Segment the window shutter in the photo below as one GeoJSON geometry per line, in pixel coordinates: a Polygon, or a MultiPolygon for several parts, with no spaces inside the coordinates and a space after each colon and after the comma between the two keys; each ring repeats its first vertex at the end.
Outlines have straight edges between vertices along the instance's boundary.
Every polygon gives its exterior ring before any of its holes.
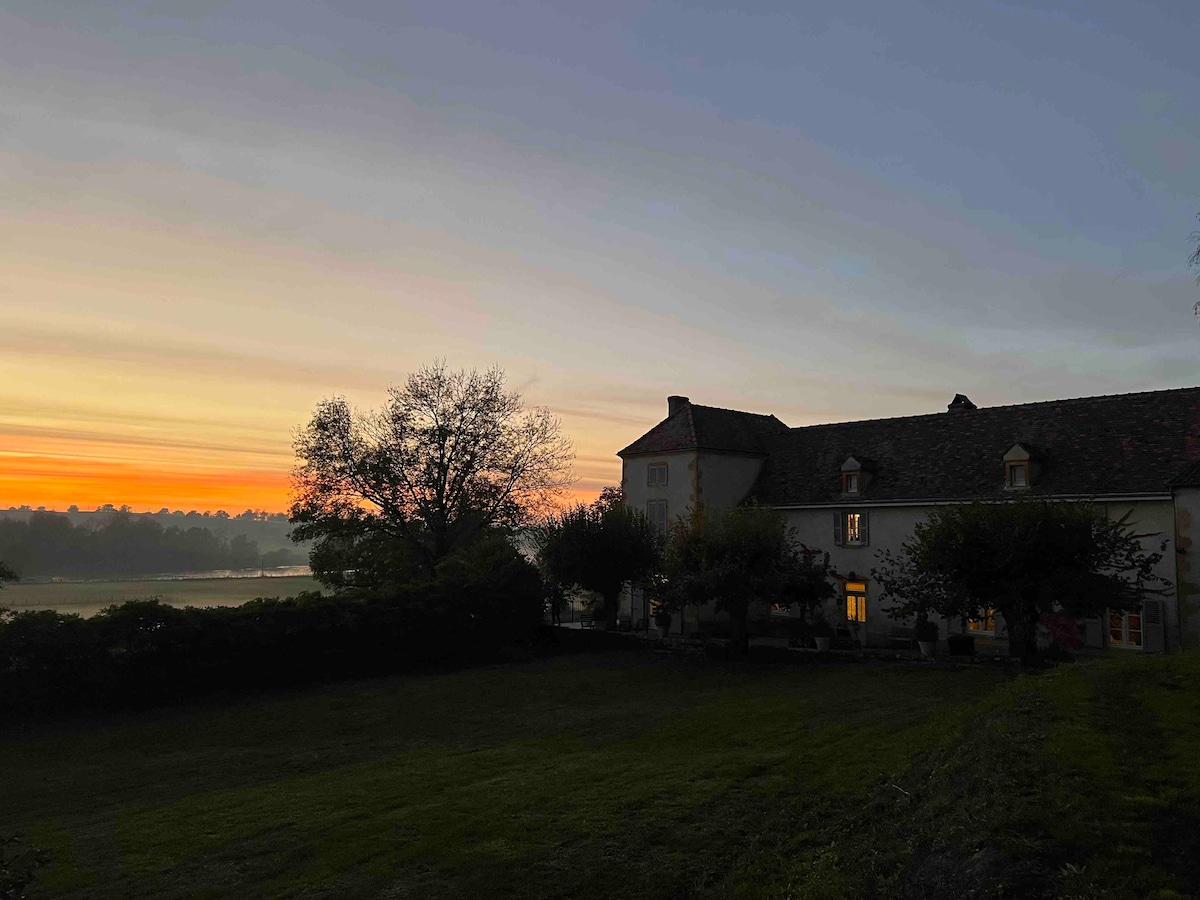
{"type": "Polygon", "coordinates": [[[1150,652],[1162,652],[1165,648],[1164,619],[1162,601],[1156,600],[1145,600],[1142,606],[1142,632],[1143,650],[1150,652]]]}
{"type": "Polygon", "coordinates": [[[869,521],[869,511],[863,510],[860,514],[860,543],[864,546],[868,545],[869,541],[868,523],[869,521]]]}
{"type": "Polygon", "coordinates": [[[839,511],[834,513],[834,545],[839,546],[843,545],[843,514],[839,511]]]}

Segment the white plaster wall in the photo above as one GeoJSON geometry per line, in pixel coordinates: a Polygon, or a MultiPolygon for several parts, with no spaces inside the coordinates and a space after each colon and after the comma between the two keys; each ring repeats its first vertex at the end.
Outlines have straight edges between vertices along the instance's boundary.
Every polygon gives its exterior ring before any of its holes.
{"type": "MultiPolygon", "coordinates": [[[[694,450],[632,457],[622,460],[622,488],[628,505],[645,513],[647,500],[667,500],[668,525],[687,512],[694,505],[697,479],[697,454],[694,450]],[[647,485],[649,464],[667,463],[668,476],[666,485],[647,485]]],[[[632,592],[625,590],[619,601],[619,615],[634,620],[649,616],[647,603],[640,590],[632,592]]],[[[672,631],[677,632],[683,627],[678,614],[672,624],[672,631]]]]}
{"type": "MultiPolygon", "coordinates": [[[[870,570],[879,564],[878,553],[884,548],[898,552],[916,524],[925,519],[932,507],[870,507],[849,503],[837,509],[786,510],[788,524],[795,529],[799,540],[811,547],[829,551],[832,563],[839,574],[867,582],[867,619],[865,633],[868,644],[890,644],[892,626],[900,624],[887,616],[880,598],[880,588],[870,578],[870,570]],[[834,514],[848,511],[866,512],[868,516],[868,545],[861,547],[839,547],[834,544],[834,514]]],[[[1169,501],[1139,501],[1119,503],[1098,503],[1111,518],[1118,518],[1127,511],[1138,532],[1159,534],[1143,540],[1145,550],[1156,550],[1163,536],[1169,538],[1167,551],[1156,572],[1174,583],[1178,581],[1174,536],[1176,523],[1175,507],[1169,501]]],[[[1181,639],[1180,618],[1175,592],[1171,592],[1161,598],[1166,605],[1167,648],[1178,648],[1181,639]]],[[[1102,647],[1104,624],[1096,620],[1084,623],[1085,644],[1095,647],[1102,647]]],[[[1002,616],[998,616],[995,638],[981,638],[985,645],[994,641],[997,652],[1007,649],[1002,616]]],[[[1194,612],[1182,631],[1200,642],[1200,611],[1194,612]]],[[[831,622],[843,622],[845,615],[844,606],[828,604],[825,612],[831,622]]],[[[1194,505],[1196,523],[1200,527],[1200,491],[1192,491],[1186,502],[1194,505]]],[[[941,636],[961,632],[960,622],[943,622],[941,636]]],[[[1195,596],[1200,609],[1200,587],[1198,583],[1195,596]]]]}
{"type": "MultiPolygon", "coordinates": [[[[1176,509],[1171,501],[1140,501],[1131,503],[1097,503],[1105,509],[1109,519],[1119,519],[1123,514],[1130,513],[1128,521],[1136,533],[1150,535],[1141,541],[1144,550],[1157,552],[1163,539],[1167,538],[1167,547],[1161,562],[1156,568],[1156,574],[1174,583],[1178,582],[1176,542],[1176,509]]],[[[1165,604],[1164,624],[1166,629],[1165,644],[1168,649],[1178,649],[1181,641],[1177,588],[1173,588],[1160,598],[1165,604]]],[[[1105,632],[1102,622],[1101,635],[1105,632]]]]}
{"type": "MultiPolygon", "coordinates": [[[[849,501],[845,506],[833,509],[786,510],[788,525],[795,529],[798,540],[810,547],[830,553],[831,563],[840,575],[867,582],[867,619],[863,636],[869,645],[890,645],[892,628],[901,624],[888,617],[880,600],[878,585],[870,579],[870,570],[879,564],[877,553],[882,548],[898,550],[917,522],[924,520],[929,507],[869,507],[849,501]],[[835,546],[835,514],[852,511],[866,513],[868,517],[868,544],[860,547],[835,546]]],[[[834,626],[845,622],[844,596],[827,605],[823,613],[834,626]]]]}
{"type": "Polygon", "coordinates": [[[1182,488],[1176,490],[1174,499],[1176,548],[1175,559],[1175,574],[1177,608],[1174,612],[1174,618],[1168,618],[1179,632],[1181,645],[1187,648],[1200,648],[1200,554],[1200,549],[1195,542],[1200,533],[1200,488],[1182,488]]]}
{"type": "Polygon", "coordinates": [[[693,451],[631,457],[623,460],[622,473],[622,486],[627,504],[645,513],[647,500],[666,500],[668,523],[685,514],[695,502],[695,492],[697,476],[697,454],[693,451]],[[666,485],[647,485],[649,464],[667,463],[668,469],[668,480],[666,485]]]}

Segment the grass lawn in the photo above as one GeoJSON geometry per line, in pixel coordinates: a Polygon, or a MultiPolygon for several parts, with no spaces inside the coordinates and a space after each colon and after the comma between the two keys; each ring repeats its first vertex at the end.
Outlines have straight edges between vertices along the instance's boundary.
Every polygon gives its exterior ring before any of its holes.
{"type": "Polygon", "coordinates": [[[1180,897],[1200,889],[1200,655],[1111,658],[1015,679],[985,667],[952,671],[918,665],[840,664],[734,671],[624,656],[563,658],[539,664],[347,684],[214,706],[0,732],[0,834],[18,832],[52,854],[29,897],[778,897],[971,896],[1180,897]]]}
{"type": "Polygon", "coordinates": [[[13,583],[6,585],[0,593],[0,606],[7,606],[18,611],[29,609],[56,609],[62,612],[90,616],[108,606],[132,600],[157,597],[163,602],[178,606],[235,606],[259,597],[281,597],[296,596],[300,591],[319,591],[322,586],[312,576],[280,576],[264,578],[216,578],[40,583],[13,583]]]}

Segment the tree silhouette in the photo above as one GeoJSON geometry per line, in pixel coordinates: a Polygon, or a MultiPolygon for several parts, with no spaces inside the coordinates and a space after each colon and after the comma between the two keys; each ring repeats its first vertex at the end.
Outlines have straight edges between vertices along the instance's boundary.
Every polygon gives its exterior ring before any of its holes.
{"type": "Polygon", "coordinates": [[[1035,628],[1042,615],[1063,612],[1075,619],[1101,616],[1105,610],[1137,610],[1146,594],[1159,593],[1172,585],[1155,571],[1166,550],[1166,539],[1135,533],[1126,518],[1111,520],[1091,504],[1022,499],[1007,503],[976,503],[932,510],[897,552],[883,551],[871,576],[883,586],[885,599],[895,602],[888,614],[899,619],[934,612],[946,618],[980,618],[992,609],[1002,614],[1008,631],[1011,655],[1027,660],[1036,655],[1035,628]],[[1158,538],[1158,550],[1148,552],[1142,549],[1142,539],[1158,538]]]}
{"type": "Polygon", "coordinates": [[[313,569],[321,579],[348,570],[379,571],[363,558],[377,552],[398,561],[409,559],[423,577],[431,577],[441,560],[481,539],[494,526],[520,527],[548,509],[571,480],[572,450],[557,421],[545,408],[526,408],[519,393],[506,390],[503,372],[449,371],[441,360],[410,375],[403,386],[393,386],[381,411],[354,411],[343,397],[324,400],[294,442],[298,463],[293,473],[292,534],[295,540],[314,539],[313,569]]]}
{"type": "Polygon", "coordinates": [[[576,585],[586,590],[596,591],[603,596],[606,622],[609,628],[616,627],[618,599],[624,583],[639,583],[650,577],[659,565],[660,539],[643,512],[628,507],[619,488],[606,487],[599,498],[588,506],[580,505],[551,518],[535,534],[542,568],[552,589],[576,585]]]}

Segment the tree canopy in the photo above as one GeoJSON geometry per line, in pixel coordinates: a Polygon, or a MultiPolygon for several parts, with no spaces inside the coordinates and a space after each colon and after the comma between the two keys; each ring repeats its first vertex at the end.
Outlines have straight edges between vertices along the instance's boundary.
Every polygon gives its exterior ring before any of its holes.
{"type": "Polygon", "coordinates": [[[443,558],[474,543],[495,526],[520,527],[547,511],[571,480],[572,449],[557,420],[547,409],[527,407],[518,392],[506,390],[503,371],[450,371],[441,360],[412,372],[403,385],[389,388],[385,404],[378,410],[356,411],[342,396],[322,401],[293,443],[298,462],[293,472],[291,516],[294,540],[315,540],[312,561],[314,574],[327,583],[377,586],[382,573],[400,574],[395,566],[430,578],[443,558]]]}
{"type": "Polygon", "coordinates": [[[671,606],[714,604],[715,611],[728,613],[733,624],[735,652],[744,652],[750,606],[756,602],[815,605],[834,595],[828,555],[800,543],[781,512],[764,507],[750,506],[712,510],[701,506],[670,529],[664,563],[665,599],[671,606]]]}
{"type": "Polygon", "coordinates": [[[549,518],[537,532],[536,538],[542,567],[552,585],[576,586],[600,593],[604,599],[607,624],[615,628],[618,598],[624,583],[642,583],[656,571],[660,558],[661,542],[652,525],[643,513],[627,506],[620,488],[606,487],[591,505],[579,505],[549,518]]]}
{"type": "Polygon", "coordinates": [[[899,552],[884,551],[879,554],[881,565],[871,572],[893,604],[888,614],[904,618],[933,612],[947,618],[980,618],[990,609],[1004,616],[1012,654],[1026,659],[1035,653],[1035,628],[1042,614],[1061,612],[1076,618],[1101,616],[1105,610],[1137,609],[1146,595],[1168,588],[1171,583],[1154,572],[1166,549],[1166,539],[1159,539],[1157,551],[1145,551],[1141,541],[1160,537],[1136,533],[1127,516],[1114,521],[1092,504],[1023,499],[1002,503],[978,503],[934,509],[914,530],[899,552]]]}

